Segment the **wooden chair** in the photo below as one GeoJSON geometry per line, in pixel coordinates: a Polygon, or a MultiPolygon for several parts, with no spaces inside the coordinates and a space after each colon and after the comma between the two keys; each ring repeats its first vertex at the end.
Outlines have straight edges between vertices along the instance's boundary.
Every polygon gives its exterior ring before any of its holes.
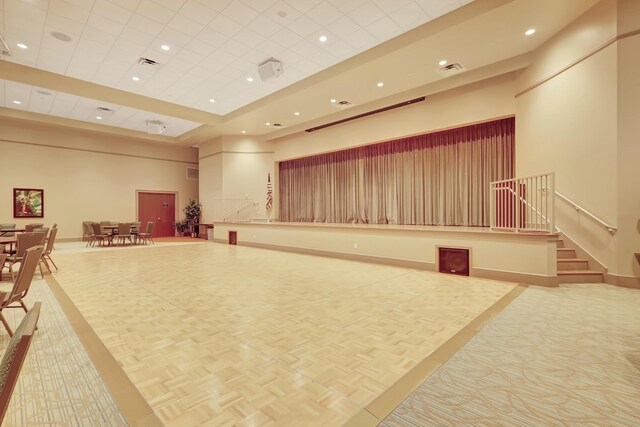
{"type": "Polygon", "coordinates": [[[25,232],[32,232],[37,228],[41,228],[45,225],[41,223],[35,223],[33,224],[29,224],[25,225],[25,232]]]}
{"type": "Polygon", "coordinates": [[[114,237],[118,239],[118,245],[119,245],[121,241],[123,245],[127,239],[131,244],[133,243],[132,239],[131,230],[131,223],[119,223],[118,226],[118,234],[114,237]]]}
{"type": "Polygon", "coordinates": [[[5,415],[14,389],[31,343],[34,334],[37,327],[41,306],[41,302],[36,302],[31,310],[25,316],[16,330],[16,332],[12,337],[5,351],[4,356],[0,365],[0,423],[1,425],[5,415]]]}
{"type": "Polygon", "coordinates": [[[56,236],[57,236],[58,228],[52,228],[50,232],[49,237],[46,243],[45,248],[42,254],[41,259],[50,273],[52,272],[50,267],[49,262],[54,266],[56,270],[58,270],[57,266],[50,256],[53,250],[56,236]]]}
{"type": "Polygon", "coordinates": [[[39,265],[44,248],[42,244],[28,249],[25,253],[25,255],[20,267],[17,278],[14,283],[12,290],[7,293],[5,292],[0,293],[2,297],[0,300],[0,319],[10,336],[14,335],[2,312],[6,308],[22,308],[26,312],[28,311],[23,300],[28,294],[35,271],[36,266],[39,265]]]}
{"type": "Polygon", "coordinates": [[[152,235],[155,223],[153,221],[149,221],[146,225],[146,230],[143,234],[142,232],[138,234],[138,239],[140,239],[145,245],[149,242],[153,243],[154,244],[152,235]]]}
{"type": "Polygon", "coordinates": [[[5,265],[6,258],[8,257],[8,254],[4,254],[3,251],[4,250],[3,245],[0,245],[0,282],[2,279],[2,270],[4,269],[5,265]]]}
{"type": "MultiPolygon", "coordinates": [[[[13,265],[22,262],[25,252],[30,248],[44,244],[45,233],[25,232],[17,236],[16,253],[6,258],[5,263],[8,267],[11,274],[12,280],[15,280],[14,276],[13,265]]],[[[40,271],[42,276],[42,270],[40,266],[40,271]]]]}

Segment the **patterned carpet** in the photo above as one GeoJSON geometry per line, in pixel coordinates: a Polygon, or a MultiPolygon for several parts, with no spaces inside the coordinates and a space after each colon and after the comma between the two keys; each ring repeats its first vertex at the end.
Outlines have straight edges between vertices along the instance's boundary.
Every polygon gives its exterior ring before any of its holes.
{"type": "Polygon", "coordinates": [[[640,291],[598,284],[564,286],[559,289],[529,288],[412,394],[382,422],[382,426],[451,426],[456,425],[561,426],[640,426],[640,291]]]}
{"type": "MultiPolygon", "coordinates": [[[[37,331],[23,367],[2,426],[6,427],[45,426],[127,426],[126,422],[80,342],[49,288],[36,270],[36,275],[26,300],[27,307],[31,307],[35,301],[43,301],[42,309],[37,331]]],[[[24,315],[23,309],[5,309],[4,314],[14,331],[24,315]]],[[[0,349],[3,353],[9,341],[9,337],[4,328],[0,327],[0,349]]],[[[8,291],[13,284],[7,280],[0,282],[0,290],[8,291]]]]}

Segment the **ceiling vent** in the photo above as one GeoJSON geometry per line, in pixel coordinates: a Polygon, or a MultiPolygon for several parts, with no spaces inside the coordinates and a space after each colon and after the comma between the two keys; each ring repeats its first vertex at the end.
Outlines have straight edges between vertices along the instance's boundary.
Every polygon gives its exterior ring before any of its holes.
{"type": "Polygon", "coordinates": [[[156,134],[158,135],[163,133],[166,129],[166,125],[162,121],[158,120],[147,120],[146,123],[147,133],[150,134],[156,134]]]}
{"type": "Polygon", "coordinates": [[[437,72],[441,75],[445,77],[451,76],[452,75],[457,74],[466,70],[464,66],[460,63],[452,63],[437,69],[437,72]]]}
{"type": "Polygon", "coordinates": [[[258,66],[258,70],[260,77],[262,81],[266,81],[272,78],[277,77],[283,74],[284,70],[283,69],[283,63],[272,58],[258,66]]]}
{"type": "Polygon", "coordinates": [[[340,109],[346,109],[352,107],[354,104],[349,101],[345,100],[341,100],[331,104],[333,105],[333,106],[340,109]]]}
{"type": "Polygon", "coordinates": [[[0,35],[0,55],[5,56],[12,56],[12,54],[7,44],[1,34],[0,35]]]}
{"type": "Polygon", "coordinates": [[[269,123],[268,126],[272,128],[281,129],[287,126],[283,124],[278,122],[273,122],[275,123],[269,123]]]}
{"type": "Polygon", "coordinates": [[[141,57],[138,61],[138,64],[145,68],[154,68],[158,66],[159,65],[158,62],[148,58],[141,57]]]}

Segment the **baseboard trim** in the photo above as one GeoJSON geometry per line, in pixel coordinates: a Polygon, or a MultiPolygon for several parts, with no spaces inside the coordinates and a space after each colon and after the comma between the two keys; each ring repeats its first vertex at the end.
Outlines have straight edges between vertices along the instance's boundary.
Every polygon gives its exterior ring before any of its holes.
{"type": "Polygon", "coordinates": [[[470,267],[470,276],[486,279],[489,279],[501,281],[521,283],[529,285],[548,287],[559,287],[559,278],[556,276],[546,276],[523,273],[478,268],[470,267]]]}
{"type": "Polygon", "coordinates": [[[619,275],[607,273],[604,276],[605,282],[612,285],[627,288],[636,289],[640,289],[640,278],[638,277],[619,275]]]}

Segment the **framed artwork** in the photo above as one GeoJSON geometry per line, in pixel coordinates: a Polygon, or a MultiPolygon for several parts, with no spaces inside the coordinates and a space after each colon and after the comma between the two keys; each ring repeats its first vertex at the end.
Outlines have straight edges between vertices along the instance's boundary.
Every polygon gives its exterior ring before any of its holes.
{"type": "Polygon", "coordinates": [[[14,218],[43,218],[44,214],[44,189],[13,188],[13,195],[14,218]]]}

